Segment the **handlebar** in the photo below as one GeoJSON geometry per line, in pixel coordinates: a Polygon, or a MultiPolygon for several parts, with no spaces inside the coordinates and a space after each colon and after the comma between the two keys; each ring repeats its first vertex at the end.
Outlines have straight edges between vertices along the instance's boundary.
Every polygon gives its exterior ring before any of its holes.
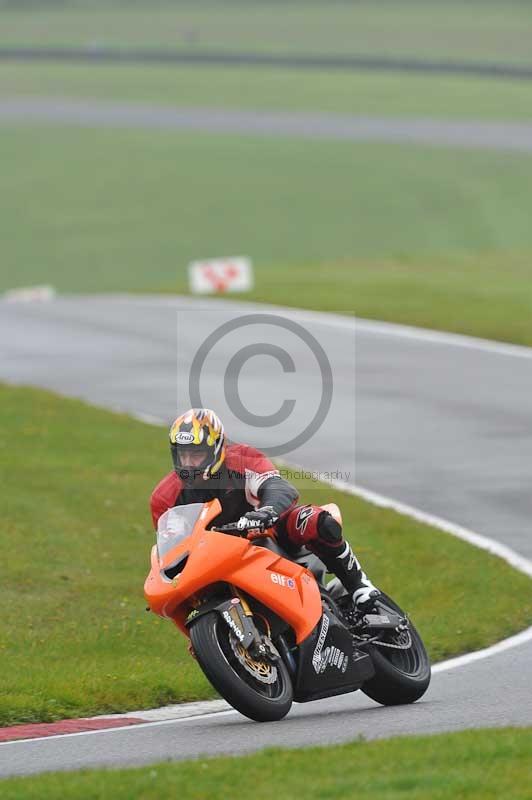
{"type": "Polygon", "coordinates": [[[247,530],[239,528],[237,522],[232,522],[222,526],[213,526],[210,530],[217,532],[247,534],[247,530]]]}
{"type": "MultiPolygon", "coordinates": [[[[215,532],[219,532],[242,536],[243,538],[248,538],[248,534],[253,534],[253,529],[240,529],[237,522],[232,522],[222,526],[213,526],[210,530],[215,532]]],[[[266,538],[268,537],[275,538],[275,532],[273,528],[268,528],[260,535],[266,538]]]]}

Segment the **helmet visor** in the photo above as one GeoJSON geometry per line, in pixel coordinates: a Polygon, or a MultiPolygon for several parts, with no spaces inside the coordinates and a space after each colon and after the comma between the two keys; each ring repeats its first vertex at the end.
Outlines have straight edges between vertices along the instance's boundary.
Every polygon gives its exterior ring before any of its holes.
{"type": "Polygon", "coordinates": [[[201,477],[204,471],[209,465],[213,455],[210,449],[194,445],[181,445],[171,444],[172,459],[175,471],[181,478],[187,480],[201,477]]]}

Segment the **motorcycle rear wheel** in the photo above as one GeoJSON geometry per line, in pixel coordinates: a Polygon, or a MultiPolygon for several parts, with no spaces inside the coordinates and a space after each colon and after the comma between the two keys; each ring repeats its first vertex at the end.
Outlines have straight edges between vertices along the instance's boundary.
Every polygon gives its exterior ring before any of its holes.
{"type": "MultiPolygon", "coordinates": [[[[375,676],[364,684],[361,691],[375,701],[383,705],[395,705],[412,703],[419,699],[426,691],[430,683],[431,675],[430,662],[422,640],[414,625],[410,622],[411,647],[406,650],[399,650],[372,645],[369,649],[375,670],[375,676]]],[[[379,599],[384,611],[388,610],[406,616],[400,608],[392,599],[383,593],[379,599]]]]}
{"type": "Polygon", "coordinates": [[[280,720],[289,712],[293,699],[293,687],[287,667],[282,660],[275,661],[276,679],[271,683],[263,683],[258,680],[244,668],[234,652],[230,639],[231,633],[216,611],[212,611],[201,616],[190,627],[190,636],[197,660],[207,679],[226,701],[242,714],[255,721],[263,722],[280,720]]]}

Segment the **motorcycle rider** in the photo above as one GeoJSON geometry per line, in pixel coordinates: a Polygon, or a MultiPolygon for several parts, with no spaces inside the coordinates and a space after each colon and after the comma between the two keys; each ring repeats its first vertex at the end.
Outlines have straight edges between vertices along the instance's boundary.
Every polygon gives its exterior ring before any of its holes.
{"type": "Polygon", "coordinates": [[[380,593],[363,571],[348,542],[343,538],[341,525],[329,512],[316,505],[297,505],[298,492],[279,472],[269,459],[258,450],[245,444],[227,443],[222,422],[212,410],[204,408],[194,408],[177,417],[170,429],[170,446],[174,469],[159,482],[151,496],[151,510],[154,527],[165,511],[174,506],[202,502],[218,498],[223,510],[212,523],[217,526],[238,520],[238,525],[250,540],[260,538],[268,528],[274,527],[280,545],[292,556],[304,546],[318,556],[352,596],[355,606],[363,611],[369,609],[380,593]]]}

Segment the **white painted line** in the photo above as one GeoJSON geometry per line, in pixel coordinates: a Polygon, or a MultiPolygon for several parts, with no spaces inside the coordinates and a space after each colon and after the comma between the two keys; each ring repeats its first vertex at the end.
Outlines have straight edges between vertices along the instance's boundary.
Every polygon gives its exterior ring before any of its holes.
{"type": "Polygon", "coordinates": [[[486,352],[487,353],[532,360],[532,347],[501,342],[460,334],[456,334],[429,329],[422,329],[415,327],[390,323],[386,323],[356,318],[356,327],[358,331],[385,336],[390,336],[419,341],[486,352]]]}
{"type": "Polygon", "coordinates": [[[529,628],[513,636],[499,642],[487,648],[460,656],[449,659],[446,661],[438,663],[432,667],[432,673],[435,674],[457,668],[466,666],[474,662],[493,656],[497,655],[505,651],[532,641],[532,627],[529,628]]]}
{"type": "MultiPolygon", "coordinates": [[[[212,712],[207,714],[197,715],[175,719],[168,719],[127,725],[122,727],[107,728],[98,730],[82,731],[71,733],[56,734],[48,736],[20,739],[0,743],[0,749],[11,746],[23,744],[30,745],[34,742],[41,742],[51,740],[87,736],[107,734],[112,732],[145,730],[147,728],[192,721],[208,716],[209,719],[230,714],[240,714],[235,709],[229,708],[228,710],[212,712]]],[[[242,720],[254,724],[251,720],[244,718],[242,720]]],[[[133,716],[131,714],[123,716],[133,716]]]]}
{"type": "MultiPolygon", "coordinates": [[[[190,715],[182,715],[166,717],[166,708],[170,709],[174,706],[142,712],[131,712],[122,716],[143,718],[147,721],[135,725],[95,730],[16,740],[0,743],[0,749],[12,745],[29,744],[48,740],[113,733],[124,731],[130,732],[147,728],[187,722],[208,716],[210,719],[239,713],[223,701],[212,700],[190,705],[204,706],[202,711],[198,710],[190,715]],[[162,716],[158,719],[150,719],[148,715],[154,712],[162,716]],[[225,710],[218,710],[220,702],[228,706],[225,710]]],[[[514,647],[522,645],[532,640],[532,627],[522,632],[485,649],[450,659],[432,666],[433,675],[460,667],[464,667],[476,661],[499,654],[514,647]]],[[[122,715],[111,715],[103,718],[118,718],[122,715]]],[[[183,712],[189,704],[185,704],[182,708],[183,712]]]]}
{"type": "MultiPolygon", "coordinates": [[[[381,508],[388,508],[402,515],[407,516],[421,522],[448,533],[494,555],[498,556],[516,569],[532,578],[532,561],[519,554],[510,548],[495,540],[472,531],[449,521],[359,486],[331,479],[330,484],[336,489],[361,498],[381,508]]],[[[294,469],[302,468],[289,465],[294,469]]]]}
{"type": "Polygon", "coordinates": [[[224,700],[219,700],[201,701],[178,704],[174,704],[157,708],[125,713],[121,713],[110,715],[100,715],[89,718],[94,720],[103,719],[114,719],[129,718],[133,717],[151,722],[167,720],[187,719],[208,714],[233,710],[231,706],[224,700]]]}
{"type": "Polygon", "coordinates": [[[261,304],[217,298],[209,300],[177,295],[172,297],[156,295],[150,296],[110,295],[106,298],[141,306],[162,306],[176,308],[191,306],[206,310],[217,307],[238,313],[270,313],[314,324],[343,329],[355,329],[359,332],[374,335],[405,339],[419,342],[484,352],[490,354],[532,360],[532,347],[502,342],[463,334],[444,332],[432,329],[371,320],[359,317],[269,304],[261,304]]]}
{"type": "Polygon", "coordinates": [[[490,354],[521,358],[532,360],[532,347],[517,345],[470,336],[439,331],[432,329],[425,329],[404,325],[370,320],[353,316],[346,316],[272,306],[270,308],[282,315],[295,317],[301,322],[307,321],[313,324],[320,324],[343,329],[349,329],[359,333],[405,339],[419,342],[484,352],[490,354]]]}

